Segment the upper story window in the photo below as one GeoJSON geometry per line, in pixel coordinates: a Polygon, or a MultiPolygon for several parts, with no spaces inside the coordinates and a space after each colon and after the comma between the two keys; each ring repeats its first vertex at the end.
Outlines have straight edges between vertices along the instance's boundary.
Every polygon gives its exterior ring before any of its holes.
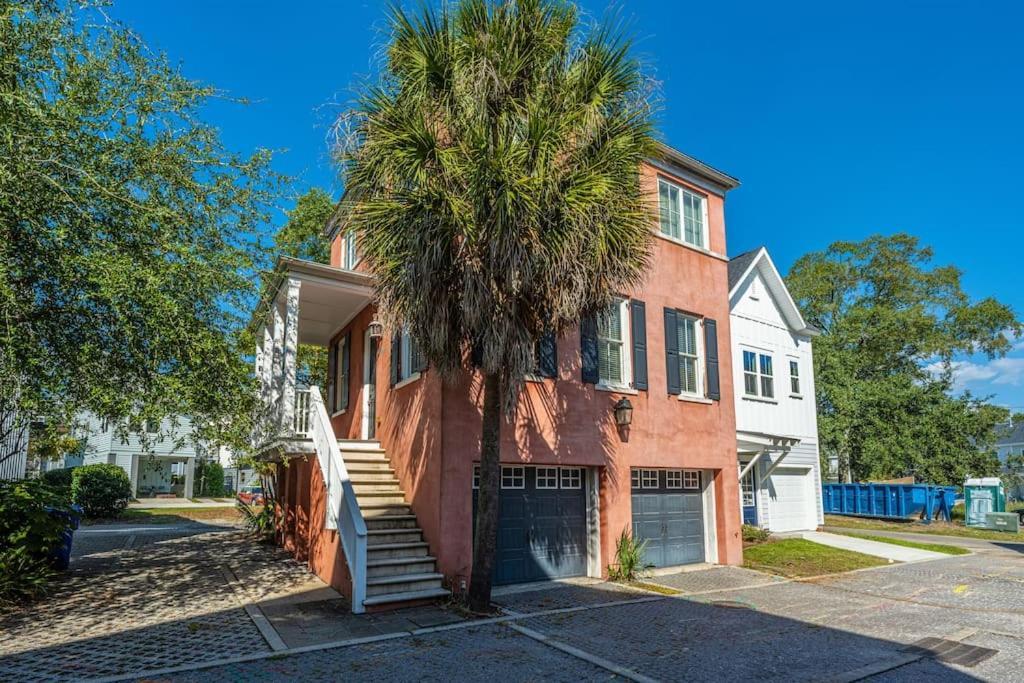
{"type": "Polygon", "coordinates": [[[598,366],[599,384],[615,387],[628,387],[631,380],[629,350],[629,301],[625,299],[617,299],[609,308],[605,315],[598,316],[597,323],[598,366]]]}
{"type": "Polygon", "coordinates": [[[701,356],[699,338],[699,329],[701,324],[698,318],[678,313],[676,317],[679,362],[680,368],[680,384],[682,393],[696,396],[702,394],[701,370],[701,356]]]}
{"type": "Polygon", "coordinates": [[[744,349],[743,356],[744,394],[748,396],[767,398],[774,398],[774,382],[772,356],[758,353],[744,349]]]}
{"type": "Polygon", "coordinates": [[[707,248],[706,230],[707,226],[705,198],[669,181],[659,178],[659,198],[660,228],[662,233],[672,238],[700,248],[707,248]]]}
{"type": "Polygon", "coordinates": [[[799,365],[798,361],[790,359],[789,362],[789,370],[791,390],[790,390],[792,395],[797,396],[801,395],[800,379],[799,370],[799,365]]]}
{"type": "Polygon", "coordinates": [[[344,234],[341,245],[341,266],[343,269],[352,270],[358,265],[359,259],[357,251],[355,233],[352,229],[344,234]]]}
{"type": "Polygon", "coordinates": [[[417,376],[426,366],[425,358],[419,346],[412,337],[407,328],[403,327],[400,333],[395,335],[392,342],[392,385],[417,376]]]}

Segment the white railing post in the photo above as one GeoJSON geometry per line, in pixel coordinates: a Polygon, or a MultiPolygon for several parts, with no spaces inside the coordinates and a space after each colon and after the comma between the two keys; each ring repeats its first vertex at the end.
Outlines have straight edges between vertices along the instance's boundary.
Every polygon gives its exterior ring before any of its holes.
{"type": "Polygon", "coordinates": [[[288,278],[285,303],[282,367],[281,413],[280,417],[282,427],[292,427],[295,412],[295,403],[297,372],[298,331],[301,281],[294,278],[288,278]]]}
{"type": "Polygon", "coordinates": [[[365,612],[367,561],[367,528],[359,506],[324,403],[318,387],[309,387],[309,432],[314,444],[327,491],[325,527],[329,529],[337,529],[352,580],[352,609],[355,614],[365,612]]]}

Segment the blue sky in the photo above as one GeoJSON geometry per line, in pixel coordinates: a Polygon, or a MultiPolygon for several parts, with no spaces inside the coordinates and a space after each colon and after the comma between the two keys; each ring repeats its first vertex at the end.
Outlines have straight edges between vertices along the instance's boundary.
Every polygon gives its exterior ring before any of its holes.
{"type": "MultiPolygon", "coordinates": [[[[1024,42],[1020,38],[1024,8],[1013,2],[946,0],[887,2],[737,2],[689,3],[643,0],[616,3],[588,0],[579,3],[591,17],[602,17],[611,6],[636,36],[636,50],[661,86],[663,106],[658,123],[666,142],[741,179],[743,185],[726,201],[729,254],[765,243],[783,272],[802,254],[839,239],[856,240],[877,232],[907,231],[934,247],[937,262],[957,264],[971,297],[996,296],[1024,316],[1024,297],[1020,284],[1024,197],[1020,159],[1024,156],[1024,42]]],[[[120,0],[109,13],[136,29],[151,46],[164,51],[191,76],[253,101],[248,107],[218,102],[207,111],[230,147],[244,151],[260,146],[281,150],[276,168],[296,177],[296,193],[317,184],[337,194],[341,185],[330,163],[326,143],[330,123],[352,98],[353,89],[371,74],[383,42],[384,2],[293,0],[286,4],[264,0],[120,0]]],[[[1024,344],[1005,359],[964,358],[958,367],[962,386],[1024,411],[1024,344]]]]}

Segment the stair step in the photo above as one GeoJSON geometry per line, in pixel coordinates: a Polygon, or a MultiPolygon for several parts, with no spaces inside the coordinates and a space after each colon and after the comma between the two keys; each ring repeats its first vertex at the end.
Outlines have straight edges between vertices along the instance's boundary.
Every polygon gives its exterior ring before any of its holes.
{"type": "Polygon", "coordinates": [[[379,441],[358,440],[346,439],[338,439],[337,442],[340,450],[378,452],[384,452],[379,441]]]}
{"type": "Polygon", "coordinates": [[[409,514],[382,515],[374,516],[366,516],[364,513],[364,519],[369,530],[402,529],[418,529],[417,519],[415,515],[409,514]]]}
{"type": "Polygon", "coordinates": [[[367,580],[367,595],[371,596],[375,595],[399,592],[408,592],[436,588],[440,588],[443,575],[436,573],[421,573],[380,577],[367,580]]]}
{"type": "Polygon", "coordinates": [[[373,502],[365,500],[360,502],[359,506],[363,515],[364,519],[368,520],[379,517],[405,516],[411,514],[411,509],[409,505],[403,501],[402,503],[373,502]]]}
{"type": "Polygon", "coordinates": [[[368,531],[367,542],[368,547],[398,543],[417,542],[422,540],[422,532],[418,527],[410,529],[380,529],[368,531]]]}
{"type": "Polygon", "coordinates": [[[436,558],[432,556],[426,556],[389,558],[373,560],[367,560],[367,578],[373,578],[398,575],[422,573],[432,573],[436,568],[436,558]]]}
{"type": "Polygon", "coordinates": [[[421,541],[417,542],[407,542],[367,545],[367,554],[368,560],[377,560],[387,558],[419,558],[427,556],[428,552],[428,543],[421,541]]]}
{"type": "Polygon", "coordinates": [[[450,593],[447,589],[439,588],[403,592],[389,593],[368,597],[362,602],[366,606],[372,606],[391,603],[434,599],[448,596],[450,593]]]}
{"type": "Polygon", "coordinates": [[[356,490],[357,500],[378,503],[385,503],[395,505],[401,505],[405,504],[404,492],[400,491],[360,491],[356,490]]]}
{"type": "Polygon", "coordinates": [[[397,494],[403,493],[399,483],[396,479],[391,481],[362,483],[352,482],[353,487],[357,495],[364,493],[376,493],[385,492],[397,494]]]}
{"type": "Polygon", "coordinates": [[[347,470],[352,483],[367,483],[384,481],[397,483],[398,479],[391,469],[368,469],[351,467],[347,470]]]}

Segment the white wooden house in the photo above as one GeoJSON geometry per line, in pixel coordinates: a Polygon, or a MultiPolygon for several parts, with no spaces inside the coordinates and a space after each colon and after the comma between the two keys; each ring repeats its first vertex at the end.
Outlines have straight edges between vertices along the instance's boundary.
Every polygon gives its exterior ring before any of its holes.
{"type": "Polygon", "coordinates": [[[730,320],[736,407],[737,447],[743,522],[777,532],[812,530],[823,523],[819,453],[812,351],[812,338],[819,333],[805,322],[765,248],[761,247],[731,259],[729,266],[730,320]]]}

